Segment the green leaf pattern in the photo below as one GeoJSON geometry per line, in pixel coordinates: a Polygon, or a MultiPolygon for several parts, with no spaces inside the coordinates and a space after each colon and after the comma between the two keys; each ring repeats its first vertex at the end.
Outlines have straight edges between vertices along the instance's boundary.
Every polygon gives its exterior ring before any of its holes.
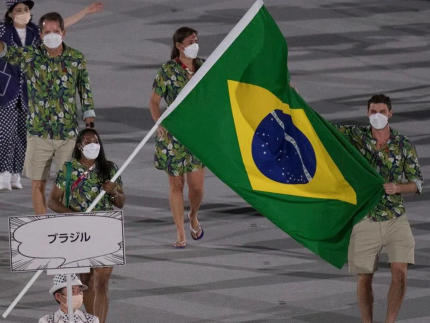
{"type": "Polygon", "coordinates": [[[166,171],[171,176],[179,176],[185,173],[196,171],[203,168],[204,166],[201,161],[196,158],[186,147],[178,142],[175,137],[168,132],[166,136],[160,137],[156,137],[156,145],[154,159],[155,168],[166,171]]]}
{"type": "Polygon", "coordinates": [[[90,110],[94,110],[94,106],[85,59],[82,53],[63,44],[64,50],[61,56],[50,58],[44,45],[23,47],[19,48],[9,47],[5,58],[11,65],[19,65],[26,76],[29,99],[29,114],[27,122],[28,132],[32,135],[57,140],[63,140],[76,137],[78,129],[76,95],[79,94],[83,113],[90,110]]]}
{"type": "MultiPolygon", "coordinates": [[[[197,159],[194,155],[173,136],[168,132],[166,136],[160,137],[156,137],[155,144],[154,164],[157,169],[164,170],[171,176],[179,176],[185,173],[196,171],[204,167],[201,161],[197,159]]],[[[188,82],[187,72],[176,61],[172,60],[162,65],[157,74],[153,84],[153,88],[155,93],[164,98],[168,106],[175,100],[178,95],[188,82]]],[[[196,63],[201,66],[205,62],[201,59],[196,59],[196,63]]]]}
{"type": "MultiPolygon", "coordinates": [[[[77,212],[85,212],[101,191],[103,183],[99,179],[97,173],[97,168],[95,168],[80,182],[74,190],[70,192],[69,204],[69,208],[77,212]]],[[[79,163],[76,159],[72,159],[72,170],[70,182],[70,187],[85,171],[85,167],[79,163]]],[[[100,211],[113,210],[113,205],[108,194],[105,194],[95,207],[93,211],[100,211]]],[[[64,164],[57,173],[55,184],[59,189],[65,192],[66,180],[66,164],[64,164]]],[[[112,178],[118,170],[117,164],[111,163],[112,167],[111,166],[110,177],[112,178]]],[[[122,189],[123,183],[120,175],[116,181],[117,187],[122,189]]]]}
{"type": "MultiPolygon", "coordinates": [[[[423,179],[418,160],[418,156],[414,145],[410,142],[408,138],[402,135],[390,127],[391,134],[389,139],[385,146],[379,149],[376,148],[377,141],[373,138],[370,126],[351,126],[333,125],[347,137],[347,138],[362,154],[385,180],[387,182],[402,183],[403,178],[407,181],[412,181],[417,180],[423,182],[423,179]]],[[[381,197],[381,200],[369,214],[368,216],[375,221],[384,221],[392,219],[405,213],[404,201],[401,194],[389,195],[384,193],[381,197]]]]}

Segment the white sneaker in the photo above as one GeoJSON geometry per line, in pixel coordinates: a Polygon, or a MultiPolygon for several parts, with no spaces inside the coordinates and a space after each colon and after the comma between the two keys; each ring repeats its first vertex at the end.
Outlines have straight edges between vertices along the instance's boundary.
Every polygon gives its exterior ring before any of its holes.
{"type": "Polygon", "coordinates": [[[10,184],[12,189],[21,189],[23,188],[21,182],[20,183],[21,178],[19,173],[13,173],[11,176],[10,184]]]}
{"type": "Polygon", "coordinates": [[[11,173],[7,171],[0,173],[0,190],[12,190],[11,183],[11,173]]]}

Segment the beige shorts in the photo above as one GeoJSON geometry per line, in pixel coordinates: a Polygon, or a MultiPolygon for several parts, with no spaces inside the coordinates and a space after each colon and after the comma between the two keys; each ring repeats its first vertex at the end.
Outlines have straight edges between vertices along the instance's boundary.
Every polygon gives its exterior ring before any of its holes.
{"type": "Polygon", "coordinates": [[[53,140],[31,135],[28,135],[27,140],[27,147],[24,165],[23,175],[33,180],[45,180],[49,178],[52,161],[54,160],[56,167],[56,172],[65,162],[70,160],[75,144],[76,139],[58,140],[53,140]]]}
{"type": "Polygon", "coordinates": [[[414,264],[414,253],[415,241],[406,214],[394,219],[386,221],[376,222],[366,217],[354,226],[351,235],[348,254],[349,273],[361,274],[372,273],[378,271],[379,254],[383,247],[387,253],[389,263],[397,262],[410,264],[414,264]]]}

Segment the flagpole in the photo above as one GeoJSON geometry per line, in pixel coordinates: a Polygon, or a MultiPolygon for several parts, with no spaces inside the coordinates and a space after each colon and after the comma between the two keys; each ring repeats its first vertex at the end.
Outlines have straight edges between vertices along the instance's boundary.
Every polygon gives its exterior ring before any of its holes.
{"type": "Polygon", "coordinates": [[[73,298],[72,287],[71,274],[69,273],[66,274],[67,290],[67,299],[68,315],[69,315],[67,323],[73,323],[74,321],[74,309],[72,303],[72,296],[73,298]]]}
{"type": "MultiPolygon", "coordinates": [[[[116,180],[130,163],[142,148],[146,144],[149,139],[156,131],[158,127],[162,120],[160,117],[153,127],[142,140],[125,162],[112,178],[110,181],[115,182],[116,180]]],[[[28,290],[41,274],[44,270],[38,270],[24,288],[18,295],[1,317],[6,318],[13,309],[25,294],[28,290]]],[[[92,203],[85,212],[86,213],[91,212],[104,195],[106,193],[103,189],[92,203]]]]}
{"type": "Polygon", "coordinates": [[[25,294],[28,290],[41,274],[44,271],[40,270],[38,271],[37,271],[31,279],[11,304],[3,314],[2,317],[5,318],[6,318],[13,309],[25,294]]]}
{"type": "Polygon", "coordinates": [[[224,53],[245,28],[258,12],[265,3],[261,0],[256,0],[254,3],[246,13],[223,40],[215,49],[204,63],[187,83],[183,90],[178,95],[172,103],[162,115],[158,121],[160,123],[172,113],[180,103],[181,103],[200,81],[216,62],[224,53]]]}
{"type": "MultiPolygon", "coordinates": [[[[124,170],[133,159],[156,130],[161,123],[183,100],[210,69],[218,59],[246,26],[264,4],[262,0],[257,0],[232,30],[217,48],[213,52],[202,66],[190,80],[174,101],[157,121],[153,127],[143,139],[130,156],[114,176],[112,177],[111,182],[115,182],[124,170]]],[[[26,292],[40,275],[42,271],[38,271],[23,290],[9,307],[3,316],[5,318],[26,292]]],[[[104,195],[106,193],[103,189],[92,203],[85,213],[91,212],[104,195]]]]}
{"type": "MultiPolygon", "coordinates": [[[[133,159],[146,143],[152,135],[157,129],[159,125],[161,122],[161,117],[155,124],[153,127],[142,140],[129,157],[124,163],[121,167],[112,178],[110,181],[115,182],[117,178],[118,178],[133,159]]],[[[86,212],[90,212],[97,204],[99,202],[106,192],[106,191],[102,190],[95,200],[92,203],[86,212]]]]}

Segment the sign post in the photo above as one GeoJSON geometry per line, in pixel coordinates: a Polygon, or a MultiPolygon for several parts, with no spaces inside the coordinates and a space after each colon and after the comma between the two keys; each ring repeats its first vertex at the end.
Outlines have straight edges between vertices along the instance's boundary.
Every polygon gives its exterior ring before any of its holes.
{"type": "Polygon", "coordinates": [[[67,293],[69,316],[70,322],[73,322],[72,291],[70,273],[82,273],[89,272],[92,267],[118,266],[125,265],[124,234],[124,223],[123,212],[115,210],[89,213],[79,213],[33,216],[9,217],[11,272],[18,272],[37,271],[33,277],[2,316],[6,318],[10,312],[43,271],[39,268],[47,269],[48,275],[59,274],[67,274],[67,293]]]}
{"type": "MultiPolygon", "coordinates": [[[[111,180],[111,182],[115,182],[115,180],[119,177],[146,143],[149,139],[155,132],[161,123],[162,119],[161,117],[145,136],[129,157],[127,159],[111,180]]],[[[1,317],[6,318],[11,311],[25,294],[26,292],[38,278],[42,272],[42,270],[38,270],[32,278],[27,284],[21,292],[15,299],[1,317]]],[[[97,204],[99,202],[106,192],[103,189],[87,210],[86,213],[90,213],[97,204]]]]}

